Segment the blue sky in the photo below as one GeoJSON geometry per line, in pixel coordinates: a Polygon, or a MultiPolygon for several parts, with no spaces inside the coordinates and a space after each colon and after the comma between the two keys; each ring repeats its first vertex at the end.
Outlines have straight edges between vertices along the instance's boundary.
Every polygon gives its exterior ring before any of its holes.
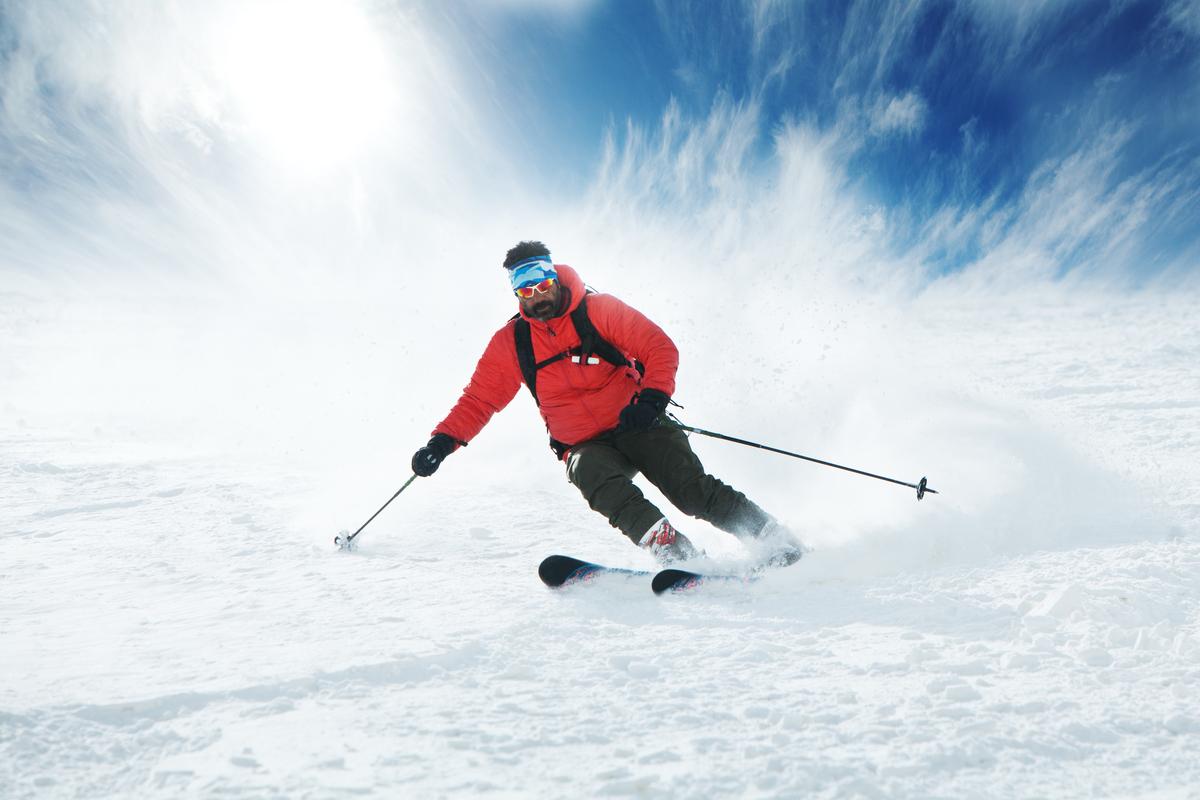
{"type": "MultiPolygon", "coordinates": [[[[1200,14],[1195,3],[1147,2],[646,2],[619,0],[607,3],[503,5],[505,13],[452,12],[471,45],[491,55],[486,67],[502,88],[500,113],[521,124],[554,131],[554,137],[538,140],[536,166],[542,178],[577,187],[588,182],[606,129],[620,132],[626,121],[652,129],[672,98],[687,118],[702,120],[719,97],[756,107],[758,126],[756,159],[772,158],[773,133],[783,121],[799,119],[826,131],[839,127],[847,143],[847,172],[868,197],[894,211],[898,243],[922,235],[921,221],[945,206],[1014,203],[1038,169],[1070,155],[1107,133],[1121,137],[1102,184],[1109,188],[1146,171],[1167,177],[1136,259],[1147,275],[1196,248],[1200,214],[1186,199],[1200,191],[1200,14]]],[[[936,256],[939,269],[955,269],[978,255],[978,246],[967,241],[936,256]]]]}
{"type": "MultiPolygon", "coordinates": [[[[416,0],[400,4],[342,0],[75,3],[0,2],[0,234],[25,246],[8,263],[39,264],[53,260],[43,248],[75,239],[76,254],[121,253],[155,239],[148,260],[179,256],[181,237],[206,247],[221,238],[234,253],[261,246],[276,261],[382,261],[417,237],[487,224],[492,249],[521,225],[553,215],[593,221],[593,231],[563,231],[581,241],[608,242],[614,209],[674,231],[703,219],[703,231],[740,214],[740,234],[775,237],[764,258],[814,247],[765,228],[796,221],[824,229],[820,250],[862,235],[861,256],[938,276],[975,271],[1054,277],[1082,271],[1151,278],[1198,272],[1200,235],[1200,4],[1193,0],[877,0],[652,2],[648,0],[416,0]],[[122,223],[97,227],[97,206],[122,223]]],[[[210,265],[225,255],[207,252],[191,258],[210,265]]]]}

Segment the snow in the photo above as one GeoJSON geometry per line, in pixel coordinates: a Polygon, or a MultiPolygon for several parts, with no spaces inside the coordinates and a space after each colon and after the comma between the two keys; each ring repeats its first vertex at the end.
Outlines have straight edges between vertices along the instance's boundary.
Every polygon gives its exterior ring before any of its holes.
{"type": "MultiPolygon", "coordinates": [[[[936,105],[903,87],[837,89],[849,100],[827,115],[771,112],[751,84],[611,122],[600,153],[558,123],[574,112],[536,89],[496,73],[472,19],[437,3],[369,3],[390,63],[367,58],[374,130],[353,147],[317,147],[306,129],[263,126],[243,93],[259,80],[229,60],[243,2],[183,4],[5,4],[0,17],[0,649],[0,798],[455,796],[536,797],[1200,797],[1200,285],[1184,211],[1193,172],[1136,133],[1143,118],[1098,74],[1107,126],[1081,94],[1030,130],[1028,162],[985,199],[971,165],[993,145],[970,122],[962,131],[962,174],[889,204],[878,193],[869,123],[900,130],[936,105]],[[754,582],[655,598],[646,579],[614,578],[551,592],[535,576],[541,558],[556,552],[625,567],[652,565],[584,504],[550,455],[533,401],[525,392],[432,478],[417,481],[363,532],[355,553],[337,552],[331,538],[364,522],[409,476],[409,457],[452,405],[490,335],[514,310],[499,257],[520,238],[540,238],[594,286],[623,298],[663,327],[681,346],[677,396],[687,423],[936,488],[934,496],[715,440],[693,440],[707,468],[785,520],[814,550],[798,564],[754,582]]],[[[279,87],[324,125],[352,122],[345,103],[290,83],[279,87]]],[[[743,547],[705,525],[671,514],[679,528],[723,563],[745,558],[743,547]]],[[[298,27],[337,45],[359,3],[303,4],[338,24],[298,27]]],[[[299,48],[303,71],[260,63],[284,82],[339,61],[299,48]]],[[[298,26],[261,33],[277,55],[298,26]]]]}
{"type": "MultiPolygon", "coordinates": [[[[237,311],[7,293],[2,300],[6,387],[0,437],[0,797],[427,796],[985,797],[1048,796],[1195,797],[1200,781],[1200,487],[1195,456],[1200,434],[1200,350],[1193,297],[1149,291],[1123,299],[1040,295],[1027,305],[934,292],[915,301],[881,334],[864,315],[859,340],[838,342],[827,372],[786,370],[754,388],[768,405],[803,388],[809,413],[799,420],[723,415],[722,375],[689,372],[692,423],[774,443],[915,480],[923,471],[942,494],[917,502],[908,490],[716,442],[695,442],[707,465],[785,517],[817,549],[798,564],[754,582],[655,598],[646,579],[611,577],[559,592],[536,579],[539,559],[556,551],[617,565],[650,566],[575,495],[547,454],[531,410],[518,404],[435,477],[417,482],[362,534],[356,553],[337,553],[333,533],[360,525],[405,480],[404,464],[447,399],[379,402],[375,384],[340,402],[343,381],[318,385],[276,344],[292,335],[289,314],[265,308],[260,338],[238,336],[237,311]],[[176,345],[198,358],[172,359],[176,345]]],[[[314,334],[303,354],[318,375],[375,361],[377,353],[314,334]]],[[[687,519],[678,524],[713,553],[734,558],[739,546],[687,519]]],[[[362,328],[386,341],[389,317],[366,309],[362,328]]],[[[469,335],[455,354],[483,347],[469,335]]]]}

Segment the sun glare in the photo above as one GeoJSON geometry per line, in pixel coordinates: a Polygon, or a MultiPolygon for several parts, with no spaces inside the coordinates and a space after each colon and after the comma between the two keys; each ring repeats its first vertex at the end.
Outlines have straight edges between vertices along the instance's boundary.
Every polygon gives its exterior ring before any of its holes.
{"type": "Polygon", "coordinates": [[[269,0],[239,4],[219,46],[222,77],[237,108],[237,117],[261,148],[296,170],[311,171],[352,160],[380,132],[395,96],[383,47],[358,5],[347,0],[269,0]]]}

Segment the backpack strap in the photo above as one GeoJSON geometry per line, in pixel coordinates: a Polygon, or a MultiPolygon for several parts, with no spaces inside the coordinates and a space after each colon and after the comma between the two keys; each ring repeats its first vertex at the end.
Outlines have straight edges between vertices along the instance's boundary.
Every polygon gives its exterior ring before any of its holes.
{"type": "Polygon", "coordinates": [[[533,396],[536,404],[540,407],[536,391],[537,365],[535,361],[532,344],[531,329],[529,322],[518,314],[515,318],[514,335],[518,364],[525,382],[533,396]]]}
{"type": "Polygon", "coordinates": [[[619,367],[631,366],[631,362],[614,345],[602,338],[587,314],[587,295],[585,294],[576,309],[571,312],[571,319],[581,340],[580,353],[581,362],[586,363],[588,357],[594,354],[609,363],[619,367]]]}
{"type": "Polygon", "coordinates": [[[532,345],[531,327],[528,321],[517,315],[514,331],[515,342],[519,368],[526,384],[534,398],[536,404],[541,407],[536,388],[537,374],[539,370],[571,355],[575,351],[565,351],[536,363],[532,345]]]}

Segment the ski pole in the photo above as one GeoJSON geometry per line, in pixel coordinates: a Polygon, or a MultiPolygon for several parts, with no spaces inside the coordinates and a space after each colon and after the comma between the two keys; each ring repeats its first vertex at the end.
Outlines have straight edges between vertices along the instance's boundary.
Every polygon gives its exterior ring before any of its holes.
{"type": "Polygon", "coordinates": [[[347,535],[346,531],[340,532],[334,539],[334,543],[341,549],[346,550],[350,550],[354,539],[394,500],[416,479],[417,475],[414,473],[397,491],[395,494],[352,534],[347,535]]]}
{"type": "Polygon", "coordinates": [[[922,499],[926,493],[938,494],[937,490],[927,487],[927,479],[923,476],[918,483],[914,484],[826,461],[758,443],[686,425],[673,416],[671,418],[682,430],[765,450],[827,466],[916,489],[918,501],[922,499]]]}

